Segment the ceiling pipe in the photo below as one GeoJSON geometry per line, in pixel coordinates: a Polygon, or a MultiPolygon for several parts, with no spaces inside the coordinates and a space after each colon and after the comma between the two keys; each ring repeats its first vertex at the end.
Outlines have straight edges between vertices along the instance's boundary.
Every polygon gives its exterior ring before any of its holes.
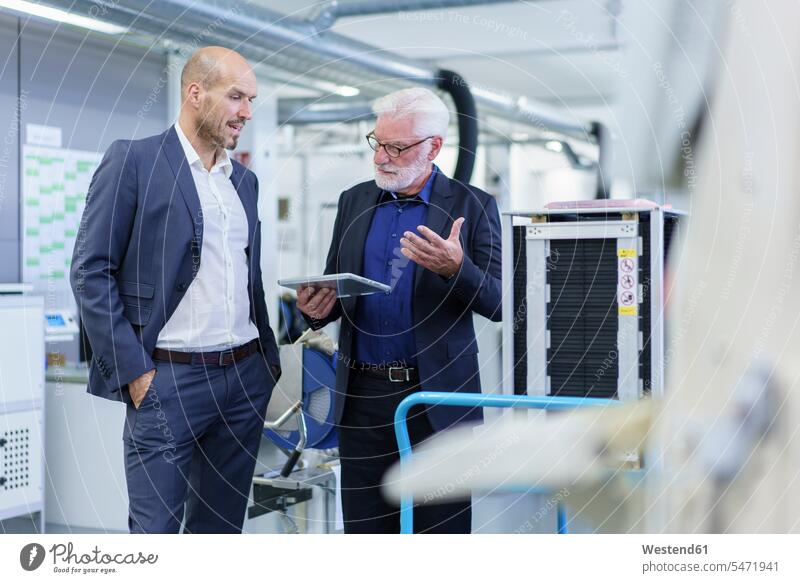
{"type": "Polygon", "coordinates": [[[331,28],[339,18],[419,11],[439,9],[446,9],[515,2],[520,0],[380,0],[357,0],[346,2],[331,0],[322,4],[311,13],[308,20],[320,31],[325,31],[331,28]]]}
{"type": "MultiPolygon", "coordinates": [[[[372,73],[395,78],[415,80],[430,80],[432,75],[430,68],[413,60],[389,53],[374,46],[330,32],[323,35],[309,21],[293,19],[270,9],[248,3],[244,11],[236,4],[214,0],[158,0],[158,11],[168,16],[172,15],[176,22],[191,17],[198,25],[205,22],[206,26],[217,23],[216,29],[230,38],[225,46],[236,45],[236,50],[245,54],[251,44],[265,43],[268,50],[284,52],[288,57],[298,50],[310,58],[328,59],[328,66],[355,65],[372,73]]],[[[150,4],[150,0],[117,0],[116,5],[145,11],[150,4]]]]}
{"type": "MultiPolygon", "coordinates": [[[[159,2],[159,10],[141,11],[147,2],[143,1],[103,0],[72,0],[71,9],[126,26],[133,32],[146,34],[173,46],[169,49],[188,57],[196,47],[211,45],[220,45],[235,49],[254,63],[272,68],[276,71],[283,70],[288,75],[296,74],[301,84],[305,78],[312,77],[318,81],[318,90],[336,93],[329,85],[357,86],[361,93],[376,97],[389,91],[409,86],[404,79],[381,79],[365,75],[363,67],[339,60],[334,66],[313,54],[262,35],[257,42],[251,42],[241,28],[231,25],[232,17],[239,13],[236,5],[227,5],[211,20],[206,13],[201,17],[186,8],[181,9],[172,2],[159,2]],[[328,83],[328,90],[322,87],[328,83]],[[183,46],[176,49],[175,44],[183,46]]],[[[54,6],[59,4],[52,0],[47,0],[54,6]]]]}
{"type": "MultiPolygon", "coordinates": [[[[421,84],[439,88],[443,80],[442,74],[428,65],[329,31],[320,30],[314,22],[291,18],[272,10],[251,4],[245,6],[221,0],[159,0],[157,6],[150,0],[72,0],[68,2],[45,1],[49,4],[79,12],[159,38],[173,38],[192,48],[212,44],[231,47],[255,62],[290,71],[302,70],[304,75],[312,75],[334,83],[356,85],[374,94],[386,93],[409,84],[421,84]],[[359,81],[349,83],[340,80],[348,75],[359,81]]],[[[548,104],[502,94],[479,87],[470,87],[472,99],[485,112],[546,132],[551,132],[599,144],[598,181],[598,198],[607,198],[610,184],[609,161],[610,141],[607,130],[600,123],[586,123],[572,119],[548,104]]]]}
{"type": "MultiPolygon", "coordinates": [[[[159,0],[157,12],[149,0],[75,0],[69,3],[75,9],[147,34],[158,36],[175,29],[190,42],[207,44],[211,41],[236,49],[247,57],[288,70],[297,70],[298,59],[307,65],[304,70],[327,80],[334,70],[361,77],[364,82],[376,84],[372,93],[385,93],[409,83],[438,87],[441,78],[432,66],[331,32],[320,33],[311,22],[288,18],[270,9],[248,4],[244,10],[229,2],[186,0],[159,0]],[[365,71],[376,77],[363,77],[365,71]],[[191,22],[192,32],[186,29],[191,22]]],[[[524,98],[507,96],[483,88],[471,87],[475,102],[481,110],[544,131],[556,132],[585,141],[595,141],[591,124],[572,119],[549,105],[524,98]]],[[[52,6],[65,4],[47,0],[52,6]]]]}
{"type": "Polygon", "coordinates": [[[315,99],[278,99],[278,125],[302,125],[324,123],[347,123],[375,119],[370,103],[361,102],[355,103],[345,101],[333,102],[326,102],[315,99]]]}

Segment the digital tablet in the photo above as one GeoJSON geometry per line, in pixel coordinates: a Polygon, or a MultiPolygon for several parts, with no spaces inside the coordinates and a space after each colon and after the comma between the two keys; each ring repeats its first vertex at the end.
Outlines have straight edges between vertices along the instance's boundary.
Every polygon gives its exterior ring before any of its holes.
{"type": "Polygon", "coordinates": [[[382,292],[387,293],[391,291],[391,286],[350,273],[312,276],[279,280],[278,285],[298,291],[302,287],[311,286],[317,288],[327,287],[336,290],[338,298],[365,295],[382,292]]]}

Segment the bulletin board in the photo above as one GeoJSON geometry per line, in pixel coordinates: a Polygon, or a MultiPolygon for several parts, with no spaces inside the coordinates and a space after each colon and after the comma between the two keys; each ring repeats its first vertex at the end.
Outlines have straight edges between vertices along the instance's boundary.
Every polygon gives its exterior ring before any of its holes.
{"type": "Polygon", "coordinates": [[[102,158],[102,153],[27,145],[23,149],[23,181],[22,246],[23,250],[22,269],[23,281],[33,285],[35,291],[51,298],[50,304],[66,307],[74,306],[69,285],[69,272],[72,254],[91,178],[102,158]]]}

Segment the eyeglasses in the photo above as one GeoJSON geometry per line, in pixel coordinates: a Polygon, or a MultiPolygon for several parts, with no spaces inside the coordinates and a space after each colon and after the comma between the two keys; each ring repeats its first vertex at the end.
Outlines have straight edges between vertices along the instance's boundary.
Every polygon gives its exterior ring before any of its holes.
{"type": "Polygon", "coordinates": [[[398,158],[403,152],[416,146],[436,136],[430,136],[410,145],[404,147],[400,147],[392,144],[388,144],[378,141],[373,132],[370,132],[366,137],[368,144],[373,151],[377,152],[381,146],[390,158],[398,158]]]}

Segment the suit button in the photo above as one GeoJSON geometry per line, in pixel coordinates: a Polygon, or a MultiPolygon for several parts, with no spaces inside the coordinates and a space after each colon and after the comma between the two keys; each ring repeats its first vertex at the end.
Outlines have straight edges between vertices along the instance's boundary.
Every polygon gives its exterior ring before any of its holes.
{"type": "Polygon", "coordinates": [[[188,288],[188,284],[182,282],[177,285],[177,286],[178,291],[182,292],[187,290],[186,289],[188,288]]]}

